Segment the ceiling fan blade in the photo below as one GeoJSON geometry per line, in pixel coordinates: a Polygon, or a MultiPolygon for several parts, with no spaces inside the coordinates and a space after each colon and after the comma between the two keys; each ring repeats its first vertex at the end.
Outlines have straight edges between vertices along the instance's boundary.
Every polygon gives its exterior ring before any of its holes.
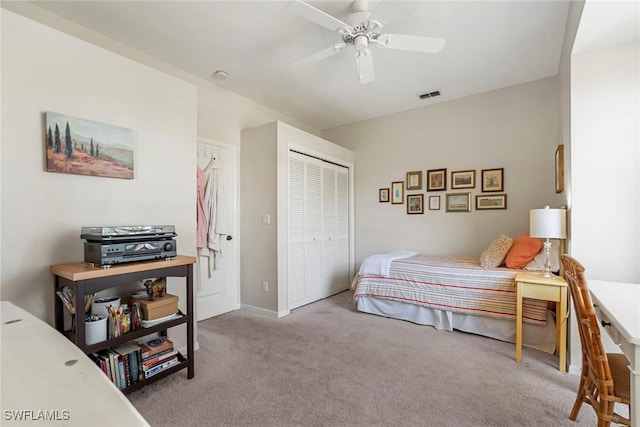
{"type": "Polygon", "coordinates": [[[293,12],[306,19],[332,31],[338,31],[345,30],[350,33],[354,31],[351,26],[332,16],[300,0],[294,0],[287,4],[287,5],[293,12]]]}
{"type": "Polygon", "coordinates": [[[303,67],[319,61],[323,59],[327,58],[341,52],[346,45],[345,43],[340,43],[322,50],[315,53],[311,55],[296,61],[291,64],[292,67],[303,67]]]}
{"type": "Polygon", "coordinates": [[[372,54],[367,50],[363,51],[356,52],[356,58],[358,69],[360,83],[365,84],[374,81],[375,79],[374,67],[372,54]]]}
{"type": "Polygon", "coordinates": [[[428,37],[393,34],[384,34],[379,37],[377,45],[378,47],[401,50],[429,53],[438,53],[445,46],[446,39],[428,37]]]}

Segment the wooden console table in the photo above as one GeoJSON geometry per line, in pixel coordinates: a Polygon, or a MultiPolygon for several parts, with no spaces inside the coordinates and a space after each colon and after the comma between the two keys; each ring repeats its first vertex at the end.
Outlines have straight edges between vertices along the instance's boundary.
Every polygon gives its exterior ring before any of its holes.
{"type": "Polygon", "coordinates": [[[54,265],[50,266],[50,271],[55,277],[54,295],[55,305],[55,327],[86,354],[92,353],[118,346],[154,333],[166,336],[167,329],[182,324],[187,324],[187,356],[176,365],[149,378],[134,384],[121,391],[128,393],[187,367],[189,380],[195,376],[194,349],[193,265],[196,261],[195,257],[179,255],[170,259],[139,262],[118,265],[107,268],[96,267],[86,263],[75,263],[54,265]],[[90,345],[86,345],[84,312],[72,316],[72,330],[64,330],[64,305],[55,293],[66,285],[72,291],[81,310],[86,296],[111,288],[116,287],[150,277],[186,277],[187,309],[183,316],[149,328],[143,328],[131,331],[123,335],[90,345]]]}

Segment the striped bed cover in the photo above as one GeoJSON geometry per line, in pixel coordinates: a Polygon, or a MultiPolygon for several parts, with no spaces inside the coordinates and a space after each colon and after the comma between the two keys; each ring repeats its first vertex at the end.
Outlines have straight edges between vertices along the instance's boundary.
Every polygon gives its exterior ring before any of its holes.
{"type": "MultiPolygon", "coordinates": [[[[419,255],[413,257],[396,260],[391,263],[389,276],[364,275],[356,277],[354,298],[365,296],[405,302],[442,310],[503,319],[516,319],[516,296],[515,275],[518,270],[503,268],[486,269],[480,266],[479,260],[465,257],[439,257],[419,255]]],[[[524,298],[523,303],[523,321],[534,324],[545,325],[547,318],[547,301],[524,298]]]]}

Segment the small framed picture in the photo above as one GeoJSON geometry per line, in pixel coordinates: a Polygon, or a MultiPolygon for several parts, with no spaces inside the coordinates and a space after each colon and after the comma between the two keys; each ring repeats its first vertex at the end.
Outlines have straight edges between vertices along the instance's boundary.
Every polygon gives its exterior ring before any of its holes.
{"type": "Polygon", "coordinates": [[[447,168],[443,169],[427,170],[427,191],[439,191],[446,190],[446,178],[447,168]]]}
{"type": "Polygon", "coordinates": [[[379,191],[379,201],[380,203],[389,202],[389,188],[380,188],[379,191]]]}
{"type": "Polygon", "coordinates": [[[451,189],[470,189],[475,188],[476,184],[475,183],[476,170],[467,170],[463,171],[451,171],[451,189]]]}
{"type": "Polygon", "coordinates": [[[503,168],[498,168],[496,169],[483,169],[481,174],[482,184],[482,192],[500,192],[504,191],[504,172],[503,168]]]}
{"type": "Polygon", "coordinates": [[[562,193],[564,189],[564,147],[562,144],[557,147],[555,154],[555,181],[556,193],[562,193]]]}
{"type": "Polygon", "coordinates": [[[471,212],[471,193],[450,193],[446,195],[446,212],[471,212]]]}
{"type": "Polygon", "coordinates": [[[507,209],[507,194],[493,194],[491,195],[476,195],[476,210],[507,209]]]}
{"type": "Polygon", "coordinates": [[[424,214],[423,200],[424,202],[424,194],[418,194],[416,195],[407,195],[407,214],[424,214]]]}
{"type": "Polygon", "coordinates": [[[429,210],[440,210],[440,196],[429,196],[429,210]]]}
{"type": "Polygon", "coordinates": [[[391,189],[392,194],[391,195],[391,203],[394,204],[403,204],[404,202],[404,183],[403,181],[399,181],[397,182],[392,182],[391,189]]]}
{"type": "Polygon", "coordinates": [[[412,172],[407,172],[406,177],[406,190],[422,190],[422,171],[414,171],[412,172]]]}

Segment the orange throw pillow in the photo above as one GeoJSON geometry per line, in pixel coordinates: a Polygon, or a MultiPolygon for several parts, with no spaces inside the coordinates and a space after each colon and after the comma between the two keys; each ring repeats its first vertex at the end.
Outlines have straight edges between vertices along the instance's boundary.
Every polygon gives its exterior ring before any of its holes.
{"type": "Polygon", "coordinates": [[[535,258],[542,248],[543,244],[541,240],[532,238],[527,234],[522,234],[516,238],[506,257],[505,262],[506,267],[520,269],[524,267],[535,258]]]}

